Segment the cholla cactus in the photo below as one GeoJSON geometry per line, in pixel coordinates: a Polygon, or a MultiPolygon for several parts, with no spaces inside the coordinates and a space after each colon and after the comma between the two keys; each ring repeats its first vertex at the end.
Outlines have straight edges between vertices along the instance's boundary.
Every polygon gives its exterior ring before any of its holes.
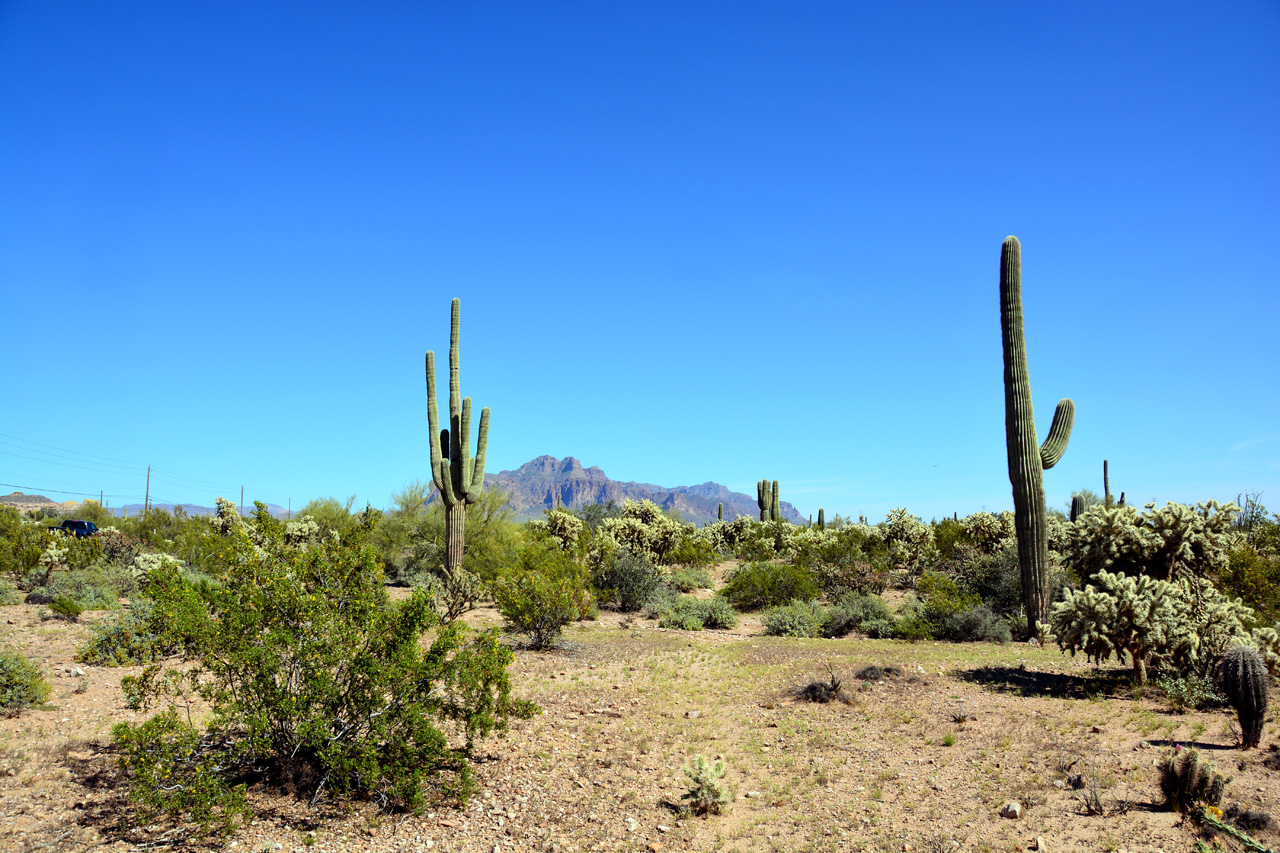
{"type": "Polygon", "coordinates": [[[995,554],[1002,550],[1008,541],[1014,541],[1016,536],[1013,512],[1003,511],[997,514],[980,511],[970,515],[962,521],[967,537],[979,551],[985,554],[995,554]]]}
{"type": "Polygon", "coordinates": [[[726,773],[725,761],[718,759],[711,762],[699,754],[693,758],[690,765],[682,769],[690,781],[689,789],[681,798],[684,803],[684,811],[695,815],[720,814],[732,801],[731,795],[721,781],[726,773]]]}
{"type": "Polygon", "coordinates": [[[932,527],[924,523],[905,508],[896,508],[888,514],[883,531],[884,541],[889,545],[896,567],[907,570],[912,575],[918,574],[923,568],[926,561],[935,552],[932,527]]]}
{"type": "Polygon", "coordinates": [[[302,547],[315,541],[320,537],[320,527],[317,521],[309,515],[303,515],[286,523],[284,531],[284,542],[291,547],[302,547]]]}
{"type": "Polygon", "coordinates": [[[215,502],[216,506],[214,515],[209,518],[216,532],[222,536],[230,536],[233,532],[244,529],[244,521],[236,505],[232,502],[218,495],[215,502]]]}
{"type": "Polygon", "coordinates": [[[603,532],[619,546],[645,556],[656,565],[665,565],[666,557],[679,542],[686,529],[684,525],[666,516],[658,506],[648,499],[640,501],[626,500],[619,516],[604,520],[602,527],[603,532]]]}
{"type": "Polygon", "coordinates": [[[133,578],[141,578],[161,568],[167,568],[182,569],[182,562],[168,554],[162,553],[141,552],[136,556],[130,569],[133,578]]]}
{"type": "Polygon", "coordinates": [[[1268,700],[1268,673],[1262,657],[1256,649],[1243,646],[1237,646],[1230,649],[1223,655],[1218,667],[1218,686],[1237,713],[1242,733],[1242,746],[1246,749],[1259,746],[1268,700]]]}
{"type": "Polygon", "coordinates": [[[571,550],[576,546],[580,535],[585,528],[585,524],[581,519],[569,512],[561,509],[548,511],[543,519],[535,519],[528,523],[530,529],[548,534],[556,539],[561,549],[566,551],[571,550]]]}
{"type": "Polygon", "coordinates": [[[1146,683],[1148,658],[1152,651],[1164,647],[1174,620],[1173,585],[1142,576],[1132,577],[1101,571],[1094,578],[1094,583],[1078,591],[1068,590],[1063,601],[1054,607],[1051,616],[1052,629],[1060,648],[1073,654],[1082,650],[1088,658],[1099,664],[1114,655],[1122,663],[1128,655],[1132,660],[1134,672],[1140,683],[1146,683]]]}
{"type": "Polygon", "coordinates": [[[1238,511],[1235,504],[1219,505],[1215,500],[1191,507],[1173,502],[1158,510],[1155,504],[1148,504],[1142,513],[1129,506],[1093,507],[1068,529],[1064,551],[1064,561],[1086,581],[1098,571],[1106,570],[1129,574],[1145,574],[1160,580],[1170,580],[1181,577],[1203,577],[1224,565],[1236,535],[1231,526],[1238,511]]]}
{"type": "Polygon", "coordinates": [[[1146,682],[1148,665],[1207,676],[1224,650],[1231,645],[1253,641],[1248,627],[1255,614],[1239,600],[1221,594],[1207,581],[1185,578],[1173,583],[1144,576],[1127,576],[1105,571],[1099,571],[1083,590],[1068,590],[1063,601],[1052,609],[1052,627],[1061,649],[1073,652],[1082,651],[1098,664],[1114,655],[1121,662],[1131,657],[1138,681],[1146,682]]]}

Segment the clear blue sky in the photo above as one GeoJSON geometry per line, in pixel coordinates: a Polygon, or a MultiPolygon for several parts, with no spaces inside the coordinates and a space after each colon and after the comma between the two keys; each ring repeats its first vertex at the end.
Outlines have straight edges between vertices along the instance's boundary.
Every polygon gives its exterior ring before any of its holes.
{"type": "Polygon", "coordinates": [[[1021,238],[1032,390],[1042,439],[1058,398],[1073,397],[1078,415],[1066,458],[1045,476],[1049,505],[1062,507],[1075,488],[1101,489],[1102,459],[1131,503],[1231,499],[1249,489],[1280,510],[1280,334],[1280,7],[1275,3],[236,3],[34,2],[0,2],[0,476],[0,482],[59,497],[105,491],[114,505],[141,500],[148,463],[159,499],[210,504],[217,493],[285,504],[330,495],[386,506],[393,492],[428,473],[423,352],[436,349],[444,384],[451,297],[462,298],[462,391],[493,411],[488,471],[513,468],[540,454],[572,455],[616,478],[677,486],[715,480],[747,493],[764,476],[803,512],[879,516],[898,505],[928,517],[1012,507],[1005,452],[998,288],[999,244],[1008,233],[1021,238]]]}

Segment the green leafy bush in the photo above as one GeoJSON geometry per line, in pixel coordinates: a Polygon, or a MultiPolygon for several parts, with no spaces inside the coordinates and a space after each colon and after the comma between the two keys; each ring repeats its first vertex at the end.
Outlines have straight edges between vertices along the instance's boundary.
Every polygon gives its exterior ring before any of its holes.
{"type": "Polygon", "coordinates": [[[49,604],[49,609],[54,617],[65,621],[76,622],[85,609],[84,605],[74,599],[64,595],[60,595],[49,604]]]}
{"type": "Polygon", "coordinates": [[[540,540],[528,544],[522,551],[520,565],[494,584],[494,600],[510,627],[529,636],[531,648],[542,650],[554,647],[565,626],[590,614],[594,601],[589,592],[586,570],[552,542],[540,540]]]}
{"type": "Polygon", "coordinates": [[[687,593],[697,589],[708,589],[712,587],[714,582],[705,568],[686,567],[671,572],[666,579],[666,583],[679,591],[687,593]]]}
{"type": "Polygon", "coordinates": [[[821,591],[811,572],[801,567],[791,565],[756,562],[739,567],[721,592],[737,610],[745,611],[787,604],[793,600],[806,601],[818,598],[821,591]]]}
{"type": "Polygon", "coordinates": [[[0,606],[10,605],[18,603],[22,600],[22,597],[16,589],[6,583],[0,582],[0,606]]]}
{"type": "Polygon", "coordinates": [[[106,666],[135,666],[153,663],[179,651],[177,644],[161,638],[166,632],[165,626],[159,622],[154,605],[147,599],[140,599],[133,603],[129,611],[116,618],[91,625],[93,634],[77,655],[78,660],[88,664],[106,666]]]}
{"type": "Polygon", "coordinates": [[[763,614],[766,635],[805,638],[820,637],[827,619],[825,610],[816,602],[793,600],[787,604],[770,608],[763,614]]]}
{"type": "Polygon", "coordinates": [[[659,627],[683,630],[722,629],[734,628],[737,624],[737,615],[728,601],[718,596],[707,600],[700,600],[691,596],[681,596],[670,603],[659,617],[659,627]]]}
{"type": "Polygon", "coordinates": [[[618,609],[624,612],[640,611],[651,599],[663,581],[663,574],[646,555],[622,547],[605,559],[593,574],[592,582],[601,601],[615,603],[618,609]]]}
{"type": "Polygon", "coordinates": [[[48,684],[41,674],[39,667],[17,652],[0,651],[0,714],[7,716],[15,716],[30,707],[42,704],[47,700],[50,689],[48,684]]]}
{"type": "Polygon", "coordinates": [[[827,620],[823,627],[822,635],[829,638],[842,637],[857,630],[875,638],[893,636],[893,616],[884,600],[878,595],[855,592],[849,592],[839,599],[828,611],[827,620]]]}
{"type": "Polygon", "coordinates": [[[717,554],[712,542],[705,538],[695,536],[689,532],[685,532],[675,546],[666,556],[666,564],[683,566],[686,570],[704,569],[714,564],[717,560],[717,554]]]}
{"type": "Polygon", "coordinates": [[[475,739],[504,728],[510,716],[527,717],[537,710],[530,704],[512,699],[506,668],[513,656],[493,631],[473,635],[459,622],[440,627],[428,594],[420,590],[399,604],[389,604],[377,552],[365,543],[378,514],[366,511],[343,538],[329,537],[304,550],[269,540],[257,546],[242,529],[228,532],[228,571],[222,586],[199,589],[170,565],[150,574],[147,591],[166,624],[166,640],[176,641],[196,666],[186,671],[150,667],[136,685],[142,700],[193,690],[213,706],[208,728],[196,738],[173,719],[117,726],[112,732],[124,767],[132,773],[140,807],[176,816],[208,807],[220,822],[232,818],[238,807],[228,780],[251,766],[308,791],[372,796],[387,805],[414,809],[424,802],[427,785],[464,797],[470,788],[466,757],[475,739]],[[441,724],[447,723],[466,735],[467,750],[452,750],[441,724]],[[152,772],[170,772],[168,784],[158,789],[148,781],[152,772]],[[203,753],[212,763],[198,761],[191,752],[203,753]],[[424,635],[434,629],[429,646],[423,648],[424,635]]]}
{"type": "Polygon", "coordinates": [[[1185,675],[1166,675],[1156,679],[1156,685],[1164,694],[1172,710],[1177,713],[1184,713],[1189,710],[1197,710],[1218,705],[1226,700],[1218,691],[1213,679],[1192,673],[1185,675]]]}

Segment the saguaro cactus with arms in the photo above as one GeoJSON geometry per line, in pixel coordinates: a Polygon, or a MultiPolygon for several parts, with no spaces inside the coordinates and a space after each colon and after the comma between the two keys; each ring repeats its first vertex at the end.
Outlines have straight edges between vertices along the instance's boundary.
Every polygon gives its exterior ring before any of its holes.
{"type": "Polygon", "coordinates": [[[1034,634],[1036,622],[1046,622],[1051,598],[1048,580],[1047,514],[1043,484],[1043,471],[1053,467],[1065,453],[1074,421],[1074,402],[1064,398],[1057,405],[1048,437],[1041,446],[1037,440],[1027,362],[1021,294],[1020,242],[1010,235],[1004,241],[1001,254],[1000,287],[1008,465],[1015,506],[1015,527],[1023,597],[1029,629],[1034,634]]]}
{"type": "Polygon", "coordinates": [[[449,429],[440,429],[436,397],[434,351],[426,352],[426,374],[432,477],[446,508],[446,539],[445,568],[450,577],[456,574],[463,561],[466,505],[476,503],[483,491],[485,457],[491,410],[486,407],[481,411],[475,457],[471,458],[469,449],[472,402],[470,397],[461,398],[459,375],[459,336],[460,300],[455,298],[452,302],[449,366],[449,429]]]}

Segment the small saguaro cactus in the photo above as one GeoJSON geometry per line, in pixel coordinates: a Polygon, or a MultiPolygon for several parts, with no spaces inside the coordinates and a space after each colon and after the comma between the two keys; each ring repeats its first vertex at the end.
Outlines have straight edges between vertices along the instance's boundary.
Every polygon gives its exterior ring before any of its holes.
{"type": "Polygon", "coordinates": [[[779,481],[775,479],[772,483],[770,514],[772,521],[778,521],[782,520],[782,514],[780,509],[779,488],[779,481]]]}
{"type": "Polygon", "coordinates": [[[1075,522],[1085,511],[1083,495],[1076,494],[1072,498],[1070,513],[1070,521],[1075,522]]]}
{"type": "Polygon", "coordinates": [[[717,520],[719,521],[723,521],[723,503],[718,503],[717,520]]]}
{"type": "Polygon", "coordinates": [[[1219,664],[1217,675],[1220,689],[1237,713],[1242,733],[1243,749],[1259,746],[1268,700],[1268,672],[1261,654],[1254,647],[1236,646],[1226,651],[1219,664]]]}
{"type": "Polygon", "coordinates": [[[460,391],[459,368],[459,339],[460,299],[452,300],[449,366],[449,401],[450,429],[440,429],[436,393],[434,351],[426,352],[426,375],[432,478],[446,509],[446,537],[445,570],[452,577],[460,569],[463,557],[466,504],[475,504],[483,491],[485,459],[490,418],[490,408],[482,408],[477,436],[475,457],[471,458],[469,449],[472,402],[470,397],[462,398],[460,391]]]}
{"type": "Polygon", "coordinates": [[[1026,352],[1021,292],[1020,242],[1010,235],[1004,241],[1001,254],[1000,283],[1008,468],[1014,496],[1016,534],[1024,603],[1029,631],[1034,633],[1037,622],[1046,621],[1051,600],[1049,584],[1048,523],[1042,473],[1056,464],[1065,452],[1074,420],[1074,402],[1064,398],[1057,405],[1048,436],[1042,445],[1037,440],[1026,352]]]}
{"type": "Polygon", "coordinates": [[[760,513],[760,521],[769,521],[771,518],[770,514],[771,506],[771,499],[768,480],[761,480],[758,484],[758,505],[760,513]]]}
{"type": "Polygon", "coordinates": [[[818,529],[825,529],[825,520],[824,509],[820,508],[818,512],[818,529]]]}

